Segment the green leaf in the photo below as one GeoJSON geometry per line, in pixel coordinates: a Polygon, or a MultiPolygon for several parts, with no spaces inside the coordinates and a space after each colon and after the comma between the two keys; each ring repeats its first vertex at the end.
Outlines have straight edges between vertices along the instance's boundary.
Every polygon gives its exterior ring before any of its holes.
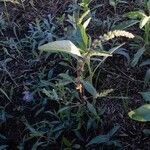
{"type": "Polygon", "coordinates": [[[92,0],[82,0],[82,4],[86,5],[87,7],[89,5],[92,0]]]}
{"type": "Polygon", "coordinates": [[[145,101],[150,101],[150,92],[140,92],[140,93],[145,101]]]}
{"type": "Polygon", "coordinates": [[[134,120],[144,122],[150,121],[150,104],[146,104],[142,106],[137,109],[134,110],[128,113],[129,117],[133,119],[134,120]]]}
{"type": "Polygon", "coordinates": [[[67,21],[71,24],[73,24],[71,25],[75,28],[73,29],[76,29],[76,20],[74,16],[73,14],[73,16],[69,15],[68,14],[68,19],[65,21],[67,21]]]}
{"type": "Polygon", "coordinates": [[[53,132],[58,132],[59,136],[60,134],[65,127],[64,128],[64,124],[60,124],[62,123],[58,124],[58,125],[54,127],[52,132],[55,133],[53,132]]]}
{"type": "Polygon", "coordinates": [[[10,101],[11,101],[9,97],[6,92],[2,89],[0,87],[0,92],[4,95],[5,95],[6,98],[10,101]]]}
{"type": "Polygon", "coordinates": [[[0,148],[0,150],[6,150],[8,147],[8,145],[1,145],[0,148]]]}
{"type": "Polygon", "coordinates": [[[44,142],[40,142],[38,141],[34,144],[33,145],[31,150],[36,150],[41,146],[45,143],[44,142]]]}
{"type": "Polygon", "coordinates": [[[79,24],[80,25],[85,17],[90,13],[90,10],[88,10],[84,12],[81,16],[78,22],[79,24]]]}
{"type": "Polygon", "coordinates": [[[150,59],[149,59],[145,61],[140,64],[140,67],[147,66],[145,65],[150,65],[150,59]]]}
{"type": "Polygon", "coordinates": [[[51,91],[49,91],[44,88],[42,91],[47,97],[52,98],[51,91]]]}
{"type": "Polygon", "coordinates": [[[0,139],[2,139],[6,140],[7,139],[4,135],[0,134],[0,139]]]}
{"type": "Polygon", "coordinates": [[[123,30],[132,26],[140,22],[137,20],[127,20],[129,21],[124,21],[119,24],[112,27],[112,30],[123,30]]]}
{"type": "Polygon", "coordinates": [[[71,76],[70,76],[66,73],[61,73],[60,75],[59,73],[59,78],[60,76],[63,80],[68,81],[71,83],[75,83],[75,82],[71,76]]]}
{"type": "Polygon", "coordinates": [[[95,137],[85,146],[87,147],[94,144],[98,144],[105,143],[109,141],[109,137],[106,135],[100,135],[95,137]]]}
{"type": "Polygon", "coordinates": [[[150,17],[147,16],[143,18],[140,22],[140,27],[141,29],[149,22],[150,18],[150,17]]]}
{"type": "Polygon", "coordinates": [[[150,69],[148,69],[145,76],[144,81],[144,87],[148,86],[150,82],[150,69]]]}
{"type": "Polygon", "coordinates": [[[63,137],[63,141],[64,145],[68,147],[68,148],[72,146],[72,144],[67,138],[63,137]]]}
{"type": "Polygon", "coordinates": [[[118,49],[115,53],[115,54],[121,55],[126,58],[128,64],[129,64],[131,60],[130,61],[130,56],[128,51],[126,49],[122,48],[118,49]]]}
{"type": "Polygon", "coordinates": [[[126,43],[123,43],[119,45],[110,49],[108,52],[111,54],[112,54],[126,43]]]}
{"type": "Polygon", "coordinates": [[[88,45],[88,38],[85,28],[81,25],[79,26],[80,30],[82,39],[84,47],[83,48],[85,51],[87,49],[88,45]]]}
{"type": "Polygon", "coordinates": [[[150,135],[150,129],[144,129],[143,132],[145,135],[150,135]]]}
{"type": "Polygon", "coordinates": [[[91,20],[91,17],[85,21],[83,25],[84,29],[86,29],[89,24],[91,20]]]}
{"type": "Polygon", "coordinates": [[[54,72],[54,68],[53,68],[49,70],[48,75],[48,79],[52,79],[54,72]]]}
{"type": "Polygon", "coordinates": [[[87,130],[91,129],[93,124],[94,124],[95,121],[96,120],[92,118],[94,117],[90,118],[89,119],[87,122],[87,130]]]}
{"type": "Polygon", "coordinates": [[[100,56],[109,57],[113,55],[106,51],[100,51],[90,50],[89,57],[96,56],[100,56]]]}
{"type": "Polygon", "coordinates": [[[26,128],[31,132],[30,135],[32,137],[42,137],[46,132],[39,131],[35,130],[32,126],[25,122],[26,128]]]}
{"type": "Polygon", "coordinates": [[[81,49],[79,50],[83,52],[86,51],[87,47],[88,43],[87,45],[88,41],[88,37],[84,28],[82,25],[78,25],[76,29],[77,30],[74,30],[72,34],[71,33],[69,38],[74,44],[75,42],[75,46],[76,45],[81,49]]]}
{"type": "Polygon", "coordinates": [[[92,104],[87,101],[87,107],[90,112],[96,116],[97,116],[97,112],[95,108],[92,104]]]}
{"type": "Polygon", "coordinates": [[[117,1],[115,0],[109,0],[109,4],[114,7],[116,7],[117,3],[117,1]]]}
{"type": "Polygon", "coordinates": [[[146,47],[142,47],[142,48],[138,50],[136,54],[135,53],[134,58],[131,63],[131,66],[134,67],[136,66],[140,58],[144,53],[146,49],[144,48],[146,47]]]}
{"type": "Polygon", "coordinates": [[[68,111],[71,107],[69,106],[65,106],[67,107],[64,107],[58,110],[57,114],[58,112],[58,114],[64,112],[64,111],[68,111]]]}
{"type": "Polygon", "coordinates": [[[119,126],[115,126],[115,127],[111,129],[107,135],[111,138],[118,130],[120,127],[119,126]]]}
{"type": "Polygon", "coordinates": [[[82,81],[84,86],[87,91],[88,92],[94,97],[92,98],[96,98],[97,94],[97,92],[95,88],[94,88],[92,84],[91,84],[87,81],[82,81]]]}
{"type": "Polygon", "coordinates": [[[142,18],[147,16],[142,12],[140,11],[131,11],[133,12],[126,13],[125,16],[131,18],[142,18]]]}
{"type": "Polygon", "coordinates": [[[51,42],[49,43],[39,47],[39,50],[43,51],[52,52],[62,52],[74,55],[81,57],[82,57],[80,52],[79,48],[76,47],[71,41],[67,40],[61,40],[63,41],[59,41],[51,42]]]}

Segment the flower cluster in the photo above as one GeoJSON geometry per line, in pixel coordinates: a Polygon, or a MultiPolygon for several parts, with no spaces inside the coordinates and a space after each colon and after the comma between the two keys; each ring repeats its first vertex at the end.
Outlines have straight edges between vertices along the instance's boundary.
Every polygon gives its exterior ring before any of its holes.
{"type": "Polygon", "coordinates": [[[108,41],[116,37],[123,37],[130,38],[134,38],[134,35],[131,33],[126,31],[120,30],[113,30],[115,31],[111,31],[106,34],[104,34],[104,35],[99,37],[99,39],[95,39],[93,42],[92,46],[95,48],[101,43],[104,42],[108,41]]]}

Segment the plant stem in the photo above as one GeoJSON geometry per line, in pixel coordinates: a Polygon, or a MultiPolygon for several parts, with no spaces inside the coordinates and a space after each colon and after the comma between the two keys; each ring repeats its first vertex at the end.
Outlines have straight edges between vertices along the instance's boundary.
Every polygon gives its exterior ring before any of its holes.
{"type": "Polygon", "coordinates": [[[83,60],[79,59],[77,63],[77,72],[76,87],[77,92],[78,91],[80,99],[81,99],[81,103],[84,103],[85,99],[84,101],[84,91],[82,82],[81,82],[83,74],[83,71],[85,63],[83,60]]]}
{"type": "Polygon", "coordinates": [[[93,72],[91,66],[90,61],[87,62],[89,73],[89,81],[93,86],[93,80],[92,82],[93,76],[93,72]]]}

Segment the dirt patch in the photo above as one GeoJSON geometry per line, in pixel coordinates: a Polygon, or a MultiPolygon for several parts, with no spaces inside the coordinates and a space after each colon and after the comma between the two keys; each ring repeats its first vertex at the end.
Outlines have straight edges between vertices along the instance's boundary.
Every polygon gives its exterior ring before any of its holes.
{"type": "Polygon", "coordinates": [[[25,0],[24,2],[17,4],[19,3],[6,2],[6,4],[2,4],[1,2],[1,12],[5,13],[5,14],[9,20],[10,23],[15,23],[21,28],[19,29],[23,28],[22,29],[28,26],[29,23],[35,21],[36,18],[45,18],[50,14],[54,17],[57,15],[61,15],[61,14],[66,7],[70,2],[69,0],[55,0],[57,1],[51,0],[53,1],[45,0],[33,0],[35,1],[29,0],[25,0]]]}

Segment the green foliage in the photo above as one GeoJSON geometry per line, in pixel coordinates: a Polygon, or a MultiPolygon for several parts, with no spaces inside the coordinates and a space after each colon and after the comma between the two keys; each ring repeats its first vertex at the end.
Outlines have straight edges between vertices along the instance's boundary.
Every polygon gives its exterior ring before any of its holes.
{"type": "Polygon", "coordinates": [[[93,138],[86,146],[87,147],[88,147],[94,144],[101,144],[105,143],[107,145],[114,145],[118,147],[122,147],[120,143],[120,141],[114,140],[111,139],[112,136],[116,133],[119,128],[119,126],[117,126],[115,127],[109,131],[106,135],[100,135],[93,138]]]}
{"type": "Polygon", "coordinates": [[[143,122],[150,121],[150,104],[146,104],[142,106],[137,109],[134,110],[130,112],[129,111],[129,115],[128,113],[129,117],[135,120],[143,122]]]}
{"type": "MultiPolygon", "coordinates": [[[[119,46],[114,48],[109,51],[98,50],[96,49],[100,47],[98,46],[102,44],[102,43],[110,40],[116,37],[121,37],[121,36],[129,38],[134,38],[134,35],[128,32],[120,30],[117,31],[117,30],[110,32],[99,37],[99,39],[94,41],[92,45],[91,38],[88,34],[87,35],[86,29],[91,19],[89,16],[88,19],[84,19],[89,15],[90,11],[87,6],[88,6],[89,2],[85,2],[88,4],[84,5],[82,4],[83,9],[84,11],[82,15],[80,17],[80,12],[78,12],[78,16],[76,13],[76,15],[74,14],[72,18],[70,15],[70,23],[73,19],[74,21],[72,24],[74,28],[70,37],[71,40],[66,40],[51,42],[42,46],[39,47],[39,50],[43,51],[54,52],[62,52],[70,54],[77,58],[77,63],[77,89],[79,90],[81,79],[81,78],[83,75],[84,66],[86,65],[88,66],[89,76],[89,81],[92,85],[93,76],[98,67],[107,57],[112,56],[113,52],[122,46],[123,45],[119,45],[119,46]],[[104,58],[100,64],[94,69],[91,66],[91,57],[94,56],[104,56],[104,58]],[[85,20],[84,24],[83,21],[83,20],[85,20]]],[[[81,94],[81,90],[80,88],[80,92],[81,94]]]]}
{"type": "Polygon", "coordinates": [[[150,39],[149,35],[150,31],[149,32],[150,24],[150,16],[149,16],[144,13],[140,11],[133,11],[135,12],[130,12],[125,15],[126,16],[133,19],[139,18],[140,20],[140,26],[139,24],[140,29],[143,29],[145,34],[144,37],[145,44],[149,44],[150,39]]]}
{"type": "Polygon", "coordinates": [[[142,47],[142,48],[138,50],[136,54],[134,54],[134,57],[131,63],[131,67],[132,66],[134,67],[138,64],[139,60],[146,50],[145,47],[142,47]]]}
{"type": "Polygon", "coordinates": [[[150,92],[149,91],[147,92],[140,92],[140,93],[145,101],[148,101],[146,102],[150,101],[150,92]]]}
{"type": "MultiPolygon", "coordinates": [[[[143,38],[144,42],[144,46],[138,50],[136,54],[135,53],[134,58],[132,62],[131,63],[131,64],[134,68],[138,63],[141,57],[144,53],[147,53],[149,55],[150,38],[150,16],[145,14],[144,12],[140,11],[132,11],[134,12],[130,12],[125,15],[126,16],[133,19],[140,19],[140,21],[139,28],[144,30],[144,36],[140,38],[143,38]]],[[[148,1],[147,3],[149,3],[148,1]]]]}
{"type": "MultiPolygon", "coordinates": [[[[89,142],[89,132],[94,132],[98,130],[99,130],[99,126],[101,125],[102,121],[101,117],[105,111],[104,109],[100,107],[100,108],[95,107],[95,104],[87,101],[86,104],[81,105],[77,100],[76,92],[72,89],[70,89],[65,86],[63,86],[61,80],[65,80],[64,79],[60,79],[57,85],[50,85],[45,87],[48,89],[44,89],[37,92],[44,93],[44,97],[46,101],[47,102],[41,101],[42,108],[43,108],[41,112],[40,111],[41,109],[36,111],[36,114],[33,116],[38,118],[42,115],[45,115],[39,120],[41,121],[37,120],[37,122],[33,124],[29,124],[29,123],[25,118],[24,123],[26,127],[25,131],[27,132],[24,143],[27,143],[33,140],[32,148],[35,147],[39,148],[41,146],[42,148],[46,148],[51,145],[56,144],[57,145],[61,140],[61,145],[63,148],[72,149],[72,148],[79,149],[84,147],[83,142],[87,145],[92,146],[96,146],[95,147],[101,143],[97,143],[91,144],[89,142]],[[48,105],[54,106],[54,105],[58,107],[56,108],[50,110],[46,110],[46,107],[48,107],[48,105]],[[75,135],[72,137],[74,138],[70,138],[67,136],[71,134],[75,135]],[[84,130],[84,134],[88,136],[86,136],[82,135],[82,130],[84,130]],[[53,98],[52,93],[55,93],[53,98]],[[45,117],[47,115],[48,119],[45,117]]],[[[114,127],[113,129],[109,131],[106,135],[107,138],[107,142],[104,142],[100,144],[107,145],[112,145],[117,147],[121,147],[121,142],[117,140],[113,140],[114,136],[114,134],[118,131],[119,127],[114,127]]],[[[93,137],[95,136],[95,139],[97,134],[94,134],[93,137]]],[[[42,94],[41,99],[43,96],[42,94]]]]}
{"type": "Polygon", "coordinates": [[[43,51],[54,52],[52,51],[57,52],[55,51],[59,52],[63,52],[67,53],[81,57],[82,57],[80,52],[79,50],[71,41],[67,40],[62,40],[64,41],[60,41],[52,42],[48,44],[44,45],[40,47],[39,46],[39,50],[43,51]]]}
{"type": "Polygon", "coordinates": [[[126,13],[124,16],[130,18],[130,20],[124,21],[117,25],[112,27],[112,29],[121,29],[119,30],[125,29],[131,27],[136,24],[139,23],[139,28],[144,31],[144,35],[142,36],[135,36],[136,47],[133,47],[137,49],[137,46],[139,50],[137,52],[134,56],[134,57],[131,63],[131,66],[134,67],[138,64],[142,56],[145,54],[149,56],[150,39],[150,22],[149,9],[149,5],[150,1],[145,1],[145,6],[146,10],[149,10],[145,12],[143,10],[139,10],[126,13]],[[142,42],[142,47],[141,45],[142,42]]]}
{"type": "MultiPolygon", "coordinates": [[[[146,104],[142,106],[132,111],[131,111],[128,113],[129,117],[137,121],[145,122],[150,121],[150,104],[146,104]]],[[[147,92],[140,92],[140,93],[145,101],[148,102],[150,101],[150,92],[149,91],[147,92]]]]}
{"type": "Polygon", "coordinates": [[[1,105],[0,110],[0,124],[4,123],[4,121],[5,123],[7,119],[12,118],[13,118],[13,116],[9,114],[5,111],[5,107],[2,107],[1,105]]]}

